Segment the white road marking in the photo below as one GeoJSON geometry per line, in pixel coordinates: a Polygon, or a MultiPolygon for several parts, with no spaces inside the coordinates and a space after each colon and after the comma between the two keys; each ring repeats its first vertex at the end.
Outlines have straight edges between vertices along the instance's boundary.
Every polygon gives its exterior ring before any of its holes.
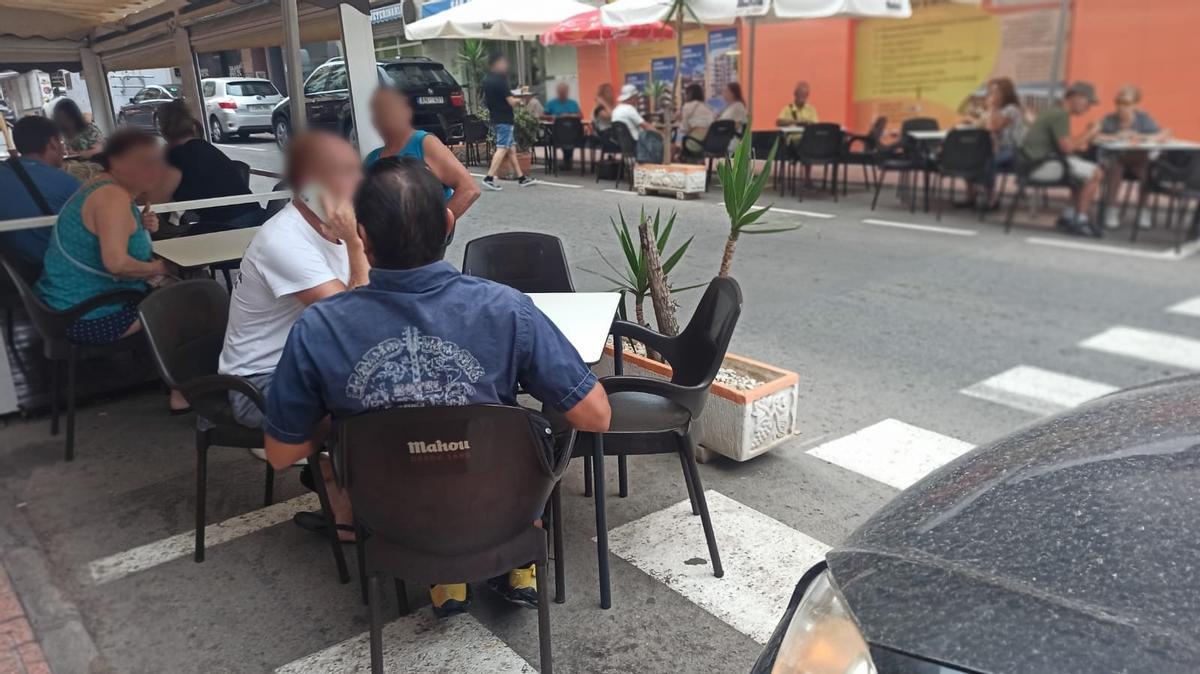
{"type": "Polygon", "coordinates": [[[1192,242],[1181,247],[1181,251],[1176,253],[1174,247],[1159,251],[1128,248],[1107,244],[1046,237],[1029,237],[1024,240],[1030,244],[1106,254],[1164,261],[1179,261],[1190,257],[1200,250],[1200,242],[1192,242]]]}
{"type": "MultiPolygon", "coordinates": [[[[816,218],[828,219],[836,217],[835,215],[826,213],[792,209],[782,208],[772,206],[770,212],[777,212],[787,214],[797,215],[816,218]]],[[[720,207],[724,207],[726,203],[722,201],[717,204],[720,207]]]]}
{"type": "Polygon", "coordinates": [[[1197,317],[1200,317],[1200,297],[1196,297],[1176,304],[1167,309],[1167,312],[1197,317]]]}
{"type": "Polygon", "coordinates": [[[809,450],[808,454],[899,489],[907,488],[929,473],[973,448],[971,444],[893,419],[886,420],[809,450]]]}
{"type": "Polygon", "coordinates": [[[898,228],[933,233],[961,236],[976,236],[979,232],[975,230],[909,223],[895,221],[874,219],[864,219],[862,222],[869,225],[898,228]]]}
{"type": "Polygon", "coordinates": [[[542,179],[537,179],[537,184],[563,188],[578,189],[583,185],[555,182],[542,179]]]}
{"type": "Polygon", "coordinates": [[[1186,369],[1200,370],[1200,340],[1194,339],[1173,334],[1147,330],[1124,326],[1115,326],[1080,343],[1081,347],[1186,369]]]}
{"type": "MultiPolygon", "coordinates": [[[[427,607],[384,625],[382,637],[385,671],[413,673],[473,672],[533,674],[536,670],[490,631],[469,614],[462,614],[447,620],[438,620],[427,607]]],[[[369,633],[362,634],[277,668],[274,674],[340,674],[344,672],[366,672],[370,670],[370,654],[369,633]]]]}
{"type": "Polygon", "coordinates": [[[625,195],[640,196],[637,192],[626,190],[622,190],[610,188],[602,190],[605,192],[625,195]]]}
{"type": "Polygon", "coordinates": [[[830,547],[716,491],[708,490],[706,496],[724,570],[723,578],[714,578],[700,519],[694,516],[687,500],[618,527],[609,532],[610,550],[726,623],[760,643],[768,640],[790,597],[788,590],[805,571],[824,556],[830,547]]]}
{"type": "Polygon", "coordinates": [[[214,145],[217,147],[240,150],[244,150],[264,152],[271,151],[270,149],[243,145],[235,145],[215,143],[214,145]]]}
{"type": "Polygon", "coordinates": [[[960,390],[963,394],[1036,414],[1053,414],[1115,391],[1118,387],[1031,366],[1021,365],[960,390]]]}
{"type": "MultiPolygon", "coordinates": [[[[87,575],[94,584],[98,585],[114,581],[130,575],[192,554],[194,549],[194,530],[192,530],[90,562],[87,567],[87,575]]],[[[237,539],[260,530],[288,521],[298,511],[319,509],[319,501],[315,492],[307,494],[257,510],[242,514],[218,523],[205,526],[206,549],[237,539]]]]}

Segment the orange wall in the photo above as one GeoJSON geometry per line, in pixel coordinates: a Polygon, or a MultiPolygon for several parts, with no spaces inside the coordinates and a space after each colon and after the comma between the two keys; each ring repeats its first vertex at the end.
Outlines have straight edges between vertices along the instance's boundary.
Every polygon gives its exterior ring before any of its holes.
{"type": "Polygon", "coordinates": [[[579,100],[585,119],[591,119],[593,110],[596,91],[602,83],[615,83],[621,81],[616,74],[616,54],[610,52],[610,46],[586,46],[577,48],[577,62],[579,81],[579,100]]]}
{"type": "Polygon", "coordinates": [[[1112,100],[1118,87],[1127,83],[1137,84],[1143,91],[1142,107],[1154,117],[1162,127],[1171,129],[1177,137],[1200,140],[1200,90],[1196,85],[1200,80],[1195,70],[1200,61],[1200,41],[1197,37],[1197,29],[1200,25],[1200,0],[1151,0],[1139,2],[1128,0],[1075,0],[1068,61],[1068,79],[1088,79],[1096,85],[1101,103],[1090,117],[1097,118],[1112,110],[1112,100]]]}
{"type": "MultiPolygon", "coordinates": [[[[791,101],[795,83],[799,80],[808,80],[811,90],[810,102],[815,106],[822,121],[837,122],[850,129],[858,128],[851,116],[853,33],[851,19],[823,19],[819,20],[774,23],[760,22],[756,30],[754,61],[753,102],[753,129],[774,129],[776,116],[781,108],[791,101]]],[[[740,41],[744,49],[748,48],[748,27],[743,26],[740,41]]],[[[743,83],[747,82],[747,59],[743,58],[741,64],[743,83]]]]}

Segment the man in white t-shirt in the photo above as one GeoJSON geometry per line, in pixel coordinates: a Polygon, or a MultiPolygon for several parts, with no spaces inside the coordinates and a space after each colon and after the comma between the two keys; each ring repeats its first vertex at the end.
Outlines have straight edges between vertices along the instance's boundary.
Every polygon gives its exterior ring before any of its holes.
{"type": "Polygon", "coordinates": [[[618,104],[612,111],[612,121],[624,123],[629,130],[635,142],[638,140],[642,130],[655,131],[654,127],[643,118],[637,107],[640,95],[636,87],[631,84],[627,84],[622,87],[618,100],[618,104]]]}
{"type": "MultiPolygon", "coordinates": [[[[353,212],[352,197],[362,178],[361,161],[352,146],[338,136],[325,132],[308,132],[292,139],[287,164],[288,181],[296,197],[263,225],[247,249],[240,266],[231,299],[229,319],[219,363],[219,373],[247,377],[266,395],[291,327],[308,305],[346,290],[367,283],[369,267],[353,212]],[[298,196],[309,184],[319,185],[323,194],[324,222],[298,196]]],[[[247,426],[262,427],[262,411],[246,397],[232,392],[230,399],[235,418],[247,426]]]]}

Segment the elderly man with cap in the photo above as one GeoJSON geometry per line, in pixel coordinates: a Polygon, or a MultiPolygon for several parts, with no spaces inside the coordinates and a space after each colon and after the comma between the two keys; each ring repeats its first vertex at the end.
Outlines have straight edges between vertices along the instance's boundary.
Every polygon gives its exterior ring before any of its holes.
{"type": "Polygon", "coordinates": [[[662,135],[648,122],[643,118],[638,109],[640,93],[634,84],[626,84],[622,88],[618,97],[618,104],[612,111],[612,122],[624,124],[637,144],[638,162],[660,162],[663,154],[663,142],[662,135]]]}
{"type": "Polygon", "coordinates": [[[1066,208],[1059,220],[1059,226],[1077,235],[1100,237],[1102,231],[1089,220],[1088,212],[1097,195],[1103,176],[1097,165],[1076,155],[1087,150],[1099,132],[1096,125],[1090,125],[1082,132],[1073,136],[1070,130],[1070,117],[1083,115],[1098,102],[1094,87],[1090,82],[1078,81],[1068,87],[1061,102],[1044,110],[1028,128],[1020,147],[1021,154],[1033,167],[1030,177],[1036,181],[1047,182],[1069,178],[1074,202],[1066,208]],[[1068,175],[1064,177],[1064,162],[1054,161],[1059,156],[1063,157],[1068,175]]]}

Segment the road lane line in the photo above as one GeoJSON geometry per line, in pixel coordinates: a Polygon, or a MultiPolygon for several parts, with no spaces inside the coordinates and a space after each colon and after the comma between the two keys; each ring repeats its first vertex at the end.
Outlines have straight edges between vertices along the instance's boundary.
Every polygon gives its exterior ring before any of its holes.
{"type": "Polygon", "coordinates": [[[625,195],[640,196],[637,192],[610,188],[602,190],[605,192],[625,195]]]}
{"type": "Polygon", "coordinates": [[[1176,253],[1174,247],[1163,250],[1147,250],[1127,248],[1106,244],[1036,236],[1026,238],[1025,241],[1030,244],[1106,254],[1164,261],[1179,261],[1190,257],[1200,250],[1200,242],[1192,242],[1181,247],[1181,253],[1176,253]]]}
{"type": "Polygon", "coordinates": [[[1093,399],[1117,391],[1118,387],[1027,365],[1020,365],[963,389],[959,392],[965,395],[1033,413],[1049,415],[1077,406],[1093,399]]]}
{"type": "MultiPolygon", "coordinates": [[[[470,614],[462,614],[446,620],[437,620],[427,606],[383,626],[383,653],[386,671],[413,673],[472,672],[534,674],[536,670],[470,614]]],[[[346,672],[365,672],[370,670],[370,652],[369,633],[364,633],[277,668],[274,674],[340,674],[346,672]]],[[[536,629],[536,620],[525,621],[536,629]]]]}
{"type": "Polygon", "coordinates": [[[974,236],[978,235],[978,231],[974,230],[927,225],[894,221],[875,219],[863,219],[863,224],[886,227],[912,230],[933,233],[961,236],[974,236]]]}
{"type": "Polygon", "coordinates": [[[860,474],[898,489],[905,489],[929,473],[970,450],[974,446],[965,442],[893,419],[888,419],[856,432],[808,450],[808,454],[833,464],[860,474]]]}
{"type": "MultiPolygon", "coordinates": [[[[194,530],[192,530],[134,548],[90,562],[87,567],[87,577],[96,585],[105,584],[177,559],[194,554],[194,530]]],[[[206,550],[266,528],[291,520],[292,516],[298,511],[319,510],[319,502],[316,493],[310,493],[257,510],[239,515],[218,523],[208,525],[205,529],[206,550]]]]}
{"type": "Polygon", "coordinates": [[[1197,317],[1200,317],[1200,297],[1196,297],[1176,304],[1167,309],[1167,312],[1197,317]]]}
{"type": "Polygon", "coordinates": [[[1200,340],[1173,334],[1124,326],[1115,326],[1080,343],[1080,347],[1190,370],[1200,370],[1200,340]]]}
{"type": "Polygon", "coordinates": [[[724,569],[724,578],[714,578],[700,519],[694,516],[687,500],[645,516],[609,531],[610,550],[726,623],[760,643],[766,643],[790,599],[787,591],[808,568],[825,556],[829,546],[718,492],[707,489],[705,493],[724,569]]]}
{"type": "MultiPolygon", "coordinates": [[[[836,217],[834,214],[802,210],[782,208],[772,206],[769,212],[777,212],[787,214],[797,215],[814,218],[829,219],[836,217]]],[[[725,202],[722,201],[717,204],[720,208],[725,206],[725,202]]]]}

